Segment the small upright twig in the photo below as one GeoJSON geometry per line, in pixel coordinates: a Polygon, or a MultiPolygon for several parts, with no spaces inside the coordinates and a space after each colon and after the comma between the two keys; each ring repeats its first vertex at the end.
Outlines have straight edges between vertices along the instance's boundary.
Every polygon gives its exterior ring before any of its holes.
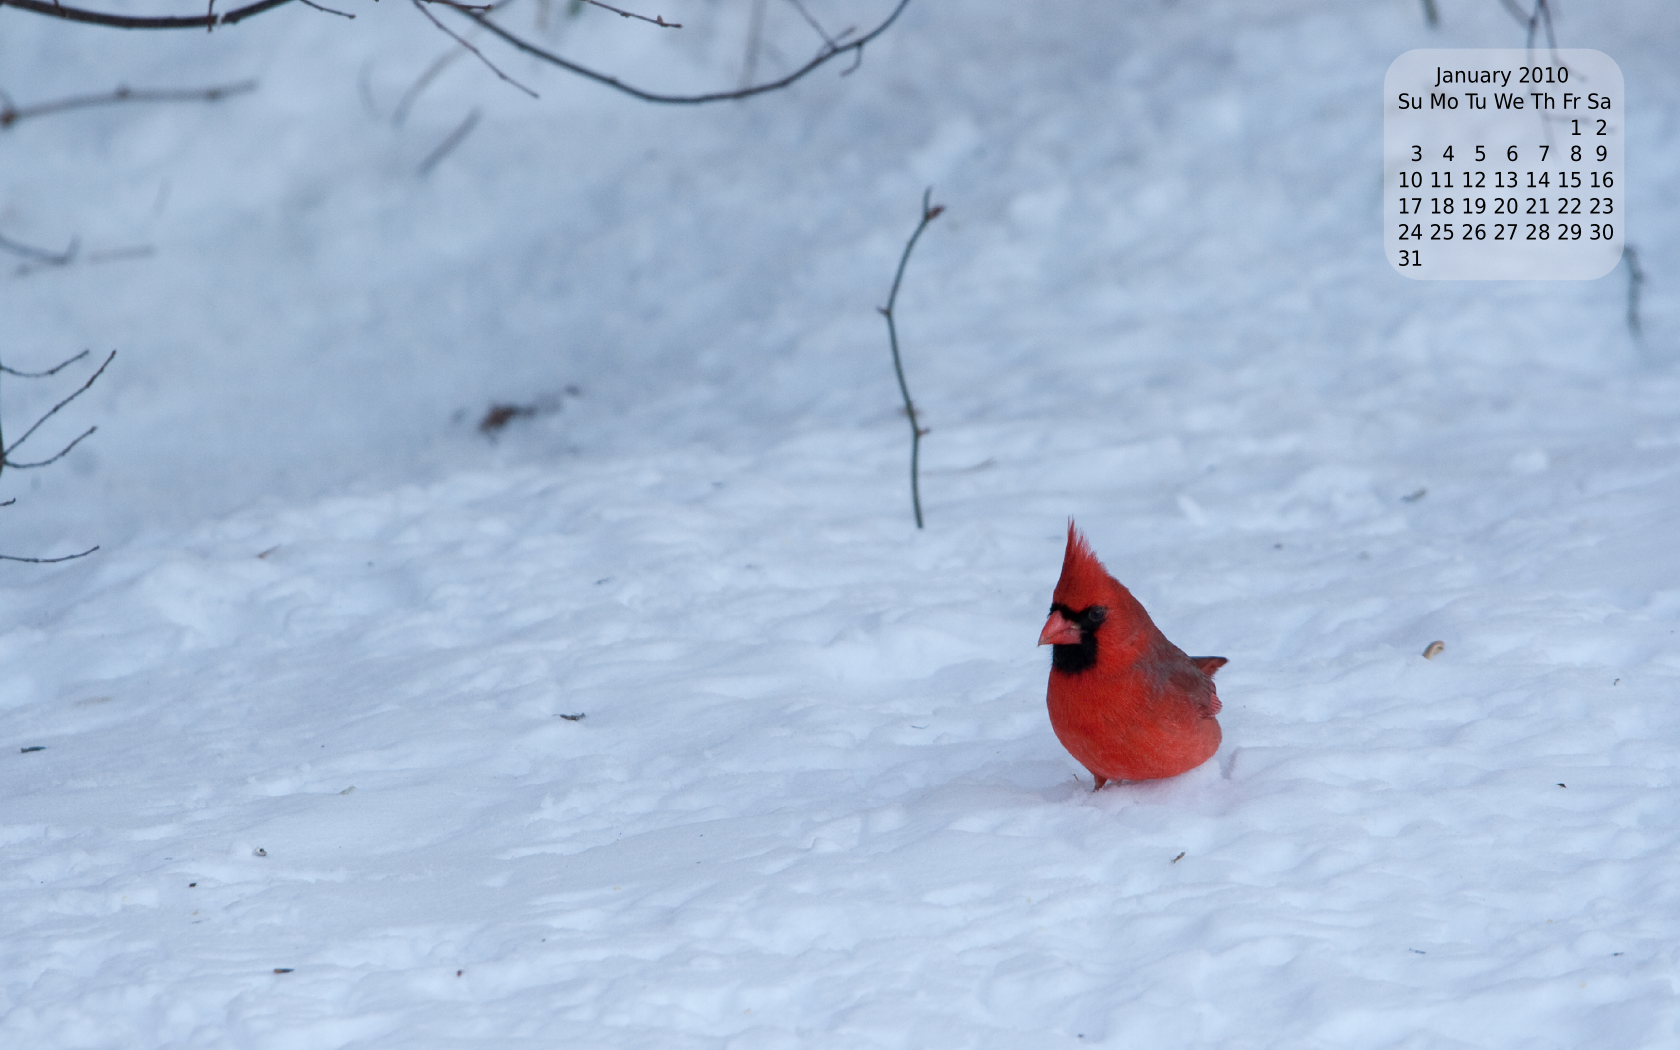
{"type": "Polygon", "coordinates": [[[1627,323],[1630,333],[1638,340],[1642,335],[1639,313],[1639,304],[1641,289],[1646,276],[1639,264],[1636,250],[1630,245],[1623,249],[1623,256],[1628,266],[1629,276],[1627,299],[1627,323]]]}
{"type": "Polygon", "coordinates": [[[912,449],[910,471],[912,497],[915,520],[918,529],[923,528],[923,516],[919,496],[919,441],[928,431],[920,427],[915,407],[907,385],[902,363],[894,316],[896,299],[910,254],[926,227],[944,211],[944,205],[930,206],[931,186],[924,191],[920,221],[907,242],[898,265],[887,305],[877,310],[886,318],[894,367],[912,433],[912,449]]]}
{"type": "Polygon", "coordinates": [[[1432,27],[1439,25],[1439,18],[1435,0],[1422,0],[1422,4],[1427,24],[1432,27]]]}

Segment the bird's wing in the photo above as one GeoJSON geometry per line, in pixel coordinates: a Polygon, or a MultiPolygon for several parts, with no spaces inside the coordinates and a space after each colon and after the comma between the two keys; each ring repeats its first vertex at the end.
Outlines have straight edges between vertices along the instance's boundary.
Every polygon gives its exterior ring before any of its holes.
{"type": "Polygon", "coordinates": [[[1222,704],[1218,697],[1211,677],[1200,667],[1201,659],[1185,658],[1169,672],[1167,684],[1169,695],[1177,697],[1194,706],[1201,717],[1212,717],[1222,709],[1222,704]]]}

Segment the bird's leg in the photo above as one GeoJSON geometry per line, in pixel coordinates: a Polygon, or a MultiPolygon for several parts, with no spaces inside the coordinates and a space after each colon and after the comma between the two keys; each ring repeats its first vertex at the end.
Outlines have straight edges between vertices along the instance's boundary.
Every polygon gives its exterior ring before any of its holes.
{"type": "Polygon", "coordinates": [[[1093,788],[1093,793],[1098,790],[1099,790],[1108,782],[1106,778],[1093,774],[1095,781],[1095,785],[1093,788]]]}

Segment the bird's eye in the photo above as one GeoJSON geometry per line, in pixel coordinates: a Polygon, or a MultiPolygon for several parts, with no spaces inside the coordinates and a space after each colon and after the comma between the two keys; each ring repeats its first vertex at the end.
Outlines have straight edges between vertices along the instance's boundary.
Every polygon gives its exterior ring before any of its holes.
{"type": "Polygon", "coordinates": [[[1106,618],[1108,611],[1105,607],[1099,606],[1093,606],[1086,611],[1085,617],[1088,623],[1094,627],[1101,624],[1106,618]]]}

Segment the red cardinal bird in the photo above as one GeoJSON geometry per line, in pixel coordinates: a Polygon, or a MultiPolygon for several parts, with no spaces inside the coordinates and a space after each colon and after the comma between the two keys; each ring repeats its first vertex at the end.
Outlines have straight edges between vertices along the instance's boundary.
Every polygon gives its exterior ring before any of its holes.
{"type": "Polygon", "coordinates": [[[1202,764],[1217,751],[1223,734],[1215,717],[1222,707],[1211,676],[1228,661],[1222,657],[1190,657],[1166,639],[1131,593],[1108,573],[1070,519],[1063,569],[1039,644],[1054,646],[1048,689],[1049,718],[1056,735],[1069,752],[1094,775],[1097,790],[1110,780],[1146,780],[1175,776],[1202,764]]]}

